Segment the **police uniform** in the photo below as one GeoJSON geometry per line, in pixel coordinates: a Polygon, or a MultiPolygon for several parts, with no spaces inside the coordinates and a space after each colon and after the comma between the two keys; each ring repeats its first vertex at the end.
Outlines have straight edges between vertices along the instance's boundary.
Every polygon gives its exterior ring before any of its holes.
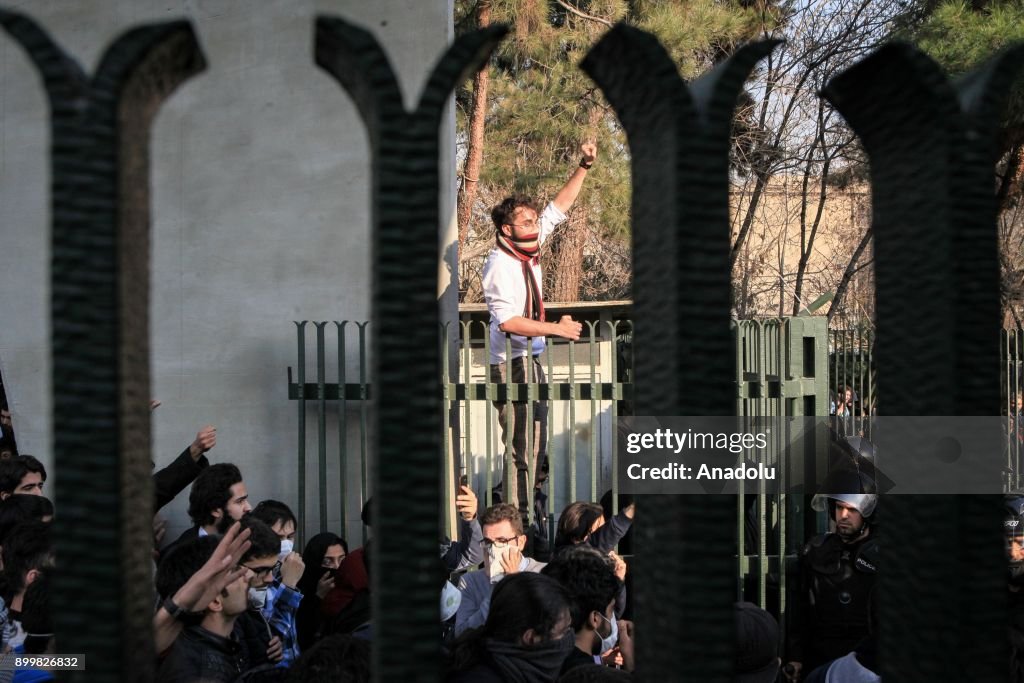
{"type": "Polygon", "coordinates": [[[837,533],[827,533],[812,538],[803,549],[800,559],[800,591],[797,608],[797,622],[790,649],[790,659],[803,662],[803,672],[808,673],[821,664],[846,655],[871,632],[873,618],[876,580],[879,564],[879,545],[871,535],[851,543],[845,543],[837,533]]]}

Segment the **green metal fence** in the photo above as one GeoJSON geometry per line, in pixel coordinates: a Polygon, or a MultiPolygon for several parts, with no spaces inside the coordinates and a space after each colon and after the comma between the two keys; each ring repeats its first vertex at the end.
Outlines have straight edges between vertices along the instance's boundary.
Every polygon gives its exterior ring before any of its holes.
{"type": "MultiPolygon", "coordinates": [[[[619,415],[632,414],[632,322],[627,319],[586,321],[580,342],[552,339],[541,358],[547,382],[490,382],[488,367],[490,343],[485,320],[467,320],[443,326],[439,342],[451,352],[444,355],[439,396],[445,403],[443,430],[445,461],[444,507],[449,535],[454,524],[453,497],[459,481],[464,475],[483,505],[491,505],[496,484],[510,479],[513,462],[503,457],[511,442],[501,443],[495,404],[528,401],[527,421],[533,421],[532,402],[549,402],[546,439],[550,468],[545,486],[548,504],[547,532],[552,539],[559,511],[575,500],[597,501],[610,490],[614,511],[618,501],[617,467],[620,448],[616,425],[619,415]]],[[[297,362],[288,372],[288,395],[298,406],[299,531],[326,530],[331,518],[355,522],[366,496],[373,455],[367,449],[372,392],[367,380],[368,323],[312,322],[315,340],[310,344],[308,322],[296,322],[297,362]],[[316,461],[314,486],[307,485],[307,451],[312,450],[316,461]],[[304,516],[308,505],[318,510],[311,524],[304,516]],[[314,402],[315,423],[307,411],[307,402],[314,402]],[[339,477],[328,480],[328,469],[336,469],[339,477]]],[[[735,321],[736,412],[743,417],[827,416],[829,408],[829,348],[825,319],[818,316],[762,321],[735,321]]],[[[820,528],[822,522],[807,510],[803,497],[767,493],[761,481],[755,489],[741,487],[737,500],[736,533],[737,542],[736,589],[739,594],[786,614],[786,568],[791,568],[810,528],[820,528]]],[[[787,445],[778,431],[772,457],[782,458],[787,445]]],[[[533,431],[529,429],[527,450],[532,452],[533,431]]]]}
{"type": "Polygon", "coordinates": [[[1024,330],[1018,328],[1002,330],[1000,342],[1001,396],[1002,413],[1007,416],[1005,483],[1006,490],[1019,490],[1024,484],[1022,473],[1022,452],[1024,444],[1024,330]]]}
{"type": "Polygon", "coordinates": [[[865,324],[861,326],[829,329],[829,388],[831,392],[829,404],[829,414],[835,416],[833,423],[835,428],[846,435],[871,437],[873,426],[872,418],[877,414],[876,372],[873,360],[874,330],[865,324]]]}
{"type": "MultiPolygon", "coordinates": [[[[773,430],[767,458],[779,463],[779,493],[767,493],[765,480],[760,480],[752,487],[740,479],[738,483],[736,526],[737,550],[737,597],[752,601],[778,614],[784,640],[788,621],[788,604],[794,587],[786,578],[796,569],[797,555],[810,530],[820,529],[825,521],[810,510],[805,496],[784,493],[800,483],[785,478],[806,476],[805,472],[792,471],[786,464],[787,456],[801,449],[815,449],[813,462],[826,451],[820,438],[810,443],[789,443],[783,430],[773,430]]],[[[733,323],[737,372],[736,415],[753,418],[824,416],[828,407],[827,335],[825,319],[818,317],[794,317],[766,321],[746,320],[733,323]]],[[[801,451],[800,457],[806,459],[809,454],[801,451]]]]}
{"type": "MultiPolygon", "coordinates": [[[[829,329],[829,414],[837,417],[847,389],[851,400],[845,419],[833,419],[833,426],[849,435],[861,435],[871,439],[873,431],[878,399],[874,352],[875,331],[866,325],[852,328],[829,329]]],[[[999,353],[1001,412],[1007,419],[1005,437],[1005,468],[1004,489],[1009,490],[1020,489],[1024,484],[1022,454],[1024,450],[1024,331],[1020,328],[1005,328],[1001,330],[999,353]]]]}
{"type": "MultiPolygon", "coordinates": [[[[303,543],[307,529],[307,402],[315,400],[317,421],[316,431],[317,487],[313,496],[318,508],[317,527],[319,531],[327,531],[329,504],[334,500],[343,535],[352,510],[360,511],[367,498],[369,475],[368,435],[369,431],[370,387],[368,377],[368,355],[367,322],[335,321],[331,324],[335,339],[332,362],[332,376],[328,377],[327,322],[315,322],[315,382],[307,382],[307,321],[296,321],[297,351],[294,382],[292,366],[288,368],[288,399],[297,401],[298,533],[299,541],[303,543]],[[337,448],[335,461],[339,472],[336,489],[328,485],[328,429],[329,415],[333,415],[337,429],[337,448]],[[350,464],[357,457],[359,474],[354,483],[349,475],[350,464]],[[349,362],[355,360],[355,372],[351,374],[349,362]],[[353,355],[348,352],[351,347],[356,351],[353,355]],[[357,445],[353,448],[352,439],[353,435],[357,445]]],[[[360,537],[365,541],[365,528],[360,537]]]]}

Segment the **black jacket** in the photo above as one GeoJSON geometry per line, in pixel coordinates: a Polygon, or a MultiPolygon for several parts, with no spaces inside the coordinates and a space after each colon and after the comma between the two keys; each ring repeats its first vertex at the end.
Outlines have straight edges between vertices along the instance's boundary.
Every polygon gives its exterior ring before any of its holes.
{"type": "Polygon", "coordinates": [[[179,493],[192,483],[209,463],[205,455],[194,461],[188,447],[173,462],[153,474],[153,478],[155,498],[155,510],[159,510],[174,499],[179,493]]]}
{"type": "Polygon", "coordinates": [[[186,541],[199,537],[199,526],[193,526],[186,530],[176,539],[169,544],[160,549],[160,562],[171,554],[173,550],[186,541]]]}
{"type": "Polygon", "coordinates": [[[193,683],[200,680],[206,683],[230,683],[249,667],[239,642],[232,638],[224,638],[199,626],[189,626],[182,631],[159,667],[157,674],[157,683],[193,683]]]}
{"type": "Polygon", "coordinates": [[[803,662],[804,670],[809,672],[824,663],[846,655],[871,633],[875,614],[876,580],[881,552],[874,535],[851,543],[844,543],[836,533],[815,536],[805,547],[800,558],[799,597],[792,606],[793,624],[789,634],[788,660],[803,662]]]}
{"type": "Polygon", "coordinates": [[[248,609],[236,619],[232,636],[240,643],[249,667],[254,667],[270,663],[267,657],[267,650],[271,639],[276,633],[272,630],[267,621],[258,610],[248,609]]]}

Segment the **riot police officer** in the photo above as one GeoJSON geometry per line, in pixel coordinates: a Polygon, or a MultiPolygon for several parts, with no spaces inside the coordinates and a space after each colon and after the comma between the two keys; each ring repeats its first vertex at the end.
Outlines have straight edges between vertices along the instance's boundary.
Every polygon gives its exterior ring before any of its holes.
{"type": "Polygon", "coordinates": [[[807,543],[801,553],[799,567],[799,595],[795,602],[794,624],[788,645],[787,677],[793,681],[800,680],[802,673],[809,673],[822,664],[846,655],[873,630],[876,576],[879,565],[879,548],[871,530],[878,500],[872,478],[856,468],[831,473],[820,493],[812,498],[812,508],[818,511],[828,510],[835,531],[816,536],[807,543]]]}

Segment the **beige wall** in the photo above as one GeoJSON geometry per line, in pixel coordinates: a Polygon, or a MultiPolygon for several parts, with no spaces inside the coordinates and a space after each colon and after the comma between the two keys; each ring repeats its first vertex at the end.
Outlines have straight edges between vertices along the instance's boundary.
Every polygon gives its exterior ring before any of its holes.
{"type": "MultiPolygon", "coordinates": [[[[804,193],[802,175],[775,178],[768,186],[757,207],[748,237],[741,252],[734,275],[734,295],[738,298],[747,293],[745,302],[739,302],[741,314],[767,316],[791,313],[794,301],[796,274],[801,253],[801,211],[804,193]],[[784,306],[780,312],[780,299],[784,306]]],[[[863,183],[842,188],[827,188],[821,219],[813,244],[801,295],[802,309],[826,292],[834,292],[860,239],[870,222],[870,188],[863,183]]],[[[738,186],[731,194],[732,236],[735,240],[749,203],[749,192],[738,186]]],[[[866,269],[858,275],[849,295],[859,300],[847,302],[858,309],[869,306],[871,297],[870,269],[866,269]]],[[[806,213],[808,235],[819,206],[819,178],[811,178],[806,213]]],[[[870,247],[861,259],[861,263],[871,258],[870,247]]],[[[827,304],[817,312],[824,313],[829,309],[827,304]]]]}
{"type": "MultiPolygon", "coordinates": [[[[371,30],[391,58],[408,104],[416,101],[432,67],[452,38],[452,0],[40,0],[11,0],[4,5],[30,15],[91,72],[110,41],[133,25],[186,17],[192,21],[209,64],[207,70],[183,84],[163,105],[152,128],[152,215],[151,364],[154,396],[164,402],[154,415],[154,458],[159,466],[171,461],[207,422],[218,426],[218,444],[210,459],[240,465],[254,501],[272,497],[294,504],[297,499],[296,404],[286,398],[286,367],[296,364],[295,320],[366,320],[369,316],[369,150],[366,130],[349,96],[313,62],[313,21],[318,12],[340,16],[371,30]]],[[[18,45],[0,34],[0,366],[9,391],[20,448],[51,462],[52,439],[49,331],[49,186],[47,105],[38,74],[18,45]]],[[[442,212],[450,218],[454,204],[454,119],[450,115],[442,130],[442,212]]],[[[176,528],[185,527],[184,502],[178,499],[166,512],[176,528]]],[[[340,532],[339,510],[331,506],[331,528],[340,532]]],[[[349,372],[358,369],[354,347],[350,347],[349,372]]],[[[310,458],[308,482],[315,481],[315,458],[310,458]]],[[[455,240],[451,231],[439,236],[443,244],[455,240]]],[[[335,358],[328,353],[328,371],[334,374],[335,358]]],[[[333,462],[328,481],[339,480],[333,462]]],[[[315,515],[315,499],[306,508],[315,515]]]]}

